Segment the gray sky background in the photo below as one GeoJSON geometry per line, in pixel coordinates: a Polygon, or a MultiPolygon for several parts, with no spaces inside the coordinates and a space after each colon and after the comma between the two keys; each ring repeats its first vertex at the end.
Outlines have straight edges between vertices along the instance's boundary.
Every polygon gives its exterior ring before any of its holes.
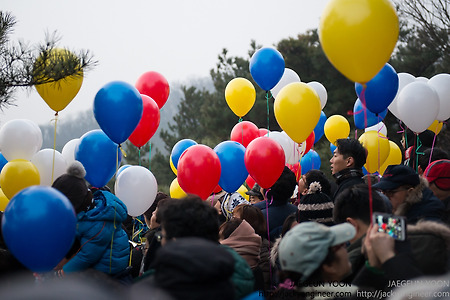
{"type": "MultiPolygon", "coordinates": [[[[100,88],[111,81],[120,80],[134,85],[139,76],[148,71],[158,71],[171,83],[183,82],[200,77],[209,76],[209,70],[215,67],[218,54],[226,47],[230,54],[246,57],[252,39],[262,46],[271,46],[284,38],[295,37],[309,29],[318,28],[320,16],[328,0],[229,0],[225,1],[203,0],[165,0],[161,1],[145,0],[122,1],[110,0],[80,0],[76,1],[56,0],[1,0],[1,11],[10,11],[18,21],[10,40],[21,40],[36,43],[44,40],[46,32],[57,31],[62,38],[58,45],[72,50],[89,49],[99,62],[98,66],[86,74],[80,92],[66,108],[59,113],[61,121],[88,109],[92,109],[94,97],[100,88]]],[[[17,107],[9,107],[0,112],[0,126],[9,120],[22,118],[29,119],[39,124],[48,124],[55,114],[33,88],[30,92],[19,91],[15,94],[17,107]]]]}

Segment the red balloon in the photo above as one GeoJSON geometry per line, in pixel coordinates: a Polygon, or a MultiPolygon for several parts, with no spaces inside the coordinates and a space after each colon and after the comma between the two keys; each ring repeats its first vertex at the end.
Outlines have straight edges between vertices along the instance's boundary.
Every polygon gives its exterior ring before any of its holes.
{"type": "Polygon", "coordinates": [[[222,187],[221,189],[220,185],[217,185],[213,192],[215,194],[216,194],[222,191],[222,187]]]}
{"type": "Polygon", "coordinates": [[[178,182],[183,191],[189,194],[197,194],[201,199],[206,200],[218,185],[221,173],[221,167],[219,158],[213,149],[205,145],[198,144],[190,147],[183,152],[178,162],[177,175],[178,182]]]}
{"type": "Polygon", "coordinates": [[[157,104],[160,110],[163,107],[169,97],[170,89],[168,82],[163,75],[157,72],[153,71],[149,71],[141,75],[138,79],[135,85],[136,89],[142,94],[146,95],[152,98],[157,104]]]}
{"type": "Polygon", "coordinates": [[[254,186],[256,182],[255,181],[249,174],[247,178],[245,181],[247,184],[250,190],[251,189],[254,187],[254,186]]]}
{"type": "Polygon", "coordinates": [[[235,141],[242,144],[245,147],[253,140],[259,137],[260,136],[258,127],[253,123],[249,121],[243,121],[236,124],[231,131],[230,140],[235,141]]]}
{"type": "Polygon", "coordinates": [[[267,135],[269,131],[267,130],[269,129],[263,128],[259,128],[259,133],[260,135],[258,136],[263,136],[267,135]]]}
{"type": "Polygon", "coordinates": [[[292,164],[287,164],[288,167],[296,176],[297,183],[301,177],[301,167],[300,163],[298,163],[291,165],[292,164]]]}
{"type": "Polygon", "coordinates": [[[303,154],[304,155],[308,153],[312,147],[314,143],[315,138],[315,134],[313,130],[311,133],[305,141],[306,144],[305,151],[303,154]]]}
{"type": "Polygon", "coordinates": [[[246,149],[244,160],[246,168],[253,179],[262,187],[266,189],[270,188],[278,179],[284,170],[285,164],[285,155],[283,149],[278,142],[268,137],[259,137],[250,142],[246,149]]]}
{"type": "Polygon", "coordinates": [[[137,126],[128,139],[134,145],[139,148],[146,144],[155,133],[160,123],[160,111],[157,104],[153,99],[146,95],[141,95],[143,103],[143,113],[140,121],[137,126]]]}

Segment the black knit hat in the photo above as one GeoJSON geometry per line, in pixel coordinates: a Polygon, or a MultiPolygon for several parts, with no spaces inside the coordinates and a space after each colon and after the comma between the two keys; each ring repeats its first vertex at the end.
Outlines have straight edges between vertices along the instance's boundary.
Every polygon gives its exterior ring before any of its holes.
{"type": "Polygon", "coordinates": [[[86,173],[84,166],[78,161],[74,161],[68,168],[65,174],[62,175],[55,180],[52,187],[58,190],[64,194],[70,201],[74,207],[77,214],[82,211],[86,211],[90,208],[92,201],[92,193],[88,188],[84,177],[86,173]]]}
{"type": "Polygon", "coordinates": [[[318,222],[324,224],[328,226],[334,225],[333,220],[333,211],[334,205],[332,201],[329,196],[321,191],[321,186],[319,182],[315,181],[310,184],[308,193],[300,199],[300,203],[298,206],[297,216],[297,220],[299,223],[309,221],[313,221],[318,222]]]}

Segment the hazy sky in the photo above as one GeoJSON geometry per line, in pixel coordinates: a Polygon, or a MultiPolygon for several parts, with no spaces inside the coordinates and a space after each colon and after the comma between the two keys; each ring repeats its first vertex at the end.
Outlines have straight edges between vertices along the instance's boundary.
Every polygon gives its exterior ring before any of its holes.
{"type": "MultiPolygon", "coordinates": [[[[36,43],[44,40],[46,32],[57,31],[62,38],[58,46],[74,50],[87,49],[91,51],[99,62],[98,66],[86,74],[81,90],[71,103],[59,113],[61,122],[83,110],[92,109],[94,97],[100,88],[111,81],[120,80],[134,85],[139,76],[148,71],[156,71],[162,74],[170,83],[186,81],[193,78],[208,76],[210,69],[214,68],[222,49],[227,48],[230,54],[246,57],[252,39],[262,46],[271,46],[284,38],[295,37],[299,34],[318,27],[319,19],[327,0],[229,0],[225,1],[203,0],[167,0],[163,1],[143,0],[124,1],[106,0],[80,0],[76,1],[54,0],[1,0],[1,9],[12,13],[18,21],[11,39],[36,43]]],[[[29,92],[19,91],[15,94],[17,107],[10,107],[0,113],[0,126],[11,119],[26,118],[41,124],[49,123],[54,114],[34,89],[29,92]]]]}

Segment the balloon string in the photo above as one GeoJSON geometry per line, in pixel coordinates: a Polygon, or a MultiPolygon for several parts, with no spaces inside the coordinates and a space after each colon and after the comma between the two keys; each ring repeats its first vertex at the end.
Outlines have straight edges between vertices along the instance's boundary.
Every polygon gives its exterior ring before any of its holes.
{"type": "MultiPolygon", "coordinates": [[[[269,249],[269,253],[271,253],[270,233],[269,220],[269,216],[268,207],[272,204],[273,200],[273,197],[271,197],[271,200],[269,204],[267,197],[269,190],[270,192],[270,187],[266,192],[265,194],[266,204],[266,217],[267,233],[269,249]]],[[[272,282],[272,267],[270,263],[269,265],[269,274],[270,282],[272,282]]]]}
{"type": "Polygon", "coordinates": [[[126,158],[127,156],[126,152],[125,151],[121,146],[119,143],[119,146],[118,146],[122,154],[122,156],[126,158]]]}
{"type": "Polygon", "coordinates": [[[141,165],[141,147],[139,147],[138,150],[138,161],[140,167],[141,165]]]}
{"type": "Polygon", "coordinates": [[[357,129],[355,127],[355,139],[357,139],[357,129]]]}
{"type": "Polygon", "coordinates": [[[118,146],[118,148],[116,150],[116,171],[115,176],[117,180],[117,175],[119,167],[119,160],[118,162],[119,151],[118,153],[119,149],[120,146],[118,146]]]}
{"type": "Polygon", "coordinates": [[[270,131],[269,124],[270,123],[269,120],[269,99],[270,99],[269,95],[269,91],[266,91],[266,95],[267,111],[267,127],[268,131],[270,131]]]}
{"type": "Polygon", "coordinates": [[[53,183],[54,177],[55,162],[56,146],[56,142],[57,126],[58,116],[58,112],[55,113],[55,117],[53,120],[55,121],[54,128],[54,137],[53,150],[52,167],[51,183],[53,183]]]}
{"type": "Polygon", "coordinates": [[[439,122],[437,122],[435,131],[433,132],[435,133],[433,139],[432,146],[430,152],[429,160],[428,165],[430,164],[432,160],[432,156],[434,148],[437,135],[437,132],[436,134],[439,124],[439,122]]]}
{"type": "Polygon", "coordinates": [[[140,235],[141,232],[143,231],[144,225],[140,219],[138,218],[134,218],[133,227],[133,233],[134,231],[135,222],[140,223],[139,226],[138,230],[133,234],[132,235],[132,241],[134,241],[137,236],[138,238],[138,242],[136,243],[140,244],[142,243],[140,235]]]}
{"type": "Polygon", "coordinates": [[[149,145],[149,172],[151,169],[151,155],[152,145],[150,140],[149,145]]]}
{"type": "MultiPolygon", "coordinates": [[[[132,238],[131,240],[133,241],[134,234],[135,228],[135,221],[134,223],[135,217],[133,217],[133,221],[132,234],[132,238]]],[[[130,253],[129,262],[129,266],[131,266],[132,257],[132,253],[133,247],[130,247],[130,253]]]]}
{"type": "MultiPolygon", "coordinates": [[[[420,139],[418,133],[417,135],[417,140],[416,157],[416,170],[418,170],[418,159],[419,155],[423,155],[426,153],[422,152],[419,152],[419,150],[422,146],[423,145],[420,139]]],[[[430,156],[431,158],[431,155],[430,156]]]]}
{"type": "MultiPolygon", "coordinates": [[[[242,125],[241,127],[241,131],[242,143],[240,144],[244,145],[244,129],[242,125]]],[[[241,123],[243,120],[241,116],[238,121],[238,123],[241,123]]]]}

